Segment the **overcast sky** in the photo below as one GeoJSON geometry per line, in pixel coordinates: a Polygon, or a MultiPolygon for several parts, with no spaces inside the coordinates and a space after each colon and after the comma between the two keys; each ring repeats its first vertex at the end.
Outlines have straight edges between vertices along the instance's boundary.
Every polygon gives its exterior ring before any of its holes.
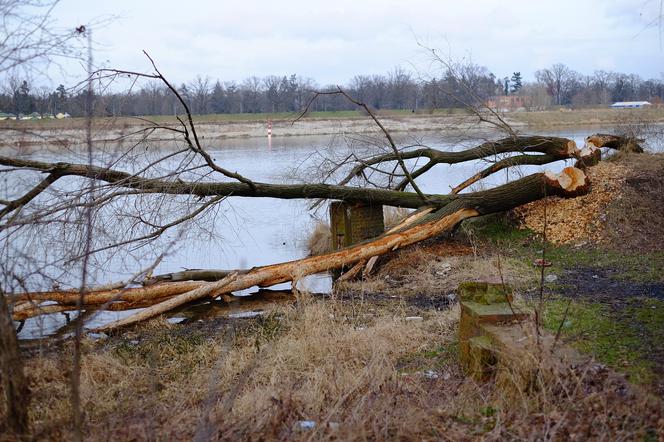
{"type": "Polygon", "coordinates": [[[636,73],[645,78],[660,77],[664,71],[664,52],[656,19],[660,11],[660,0],[506,0],[501,2],[485,0],[337,0],[324,2],[297,0],[246,1],[236,0],[123,0],[103,1],[62,0],[55,12],[59,26],[73,26],[110,16],[116,17],[103,27],[94,29],[96,64],[131,70],[150,70],[141,52],[144,48],[152,55],[165,75],[175,82],[189,81],[199,74],[222,80],[241,80],[249,76],[284,75],[293,73],[312,78],[322,85],[345,83],[356,74],[383,74],[398,65],[427,74],[432,69],[417,42],[456,58],[469,58],[501,77],[520,70],[527,80],[533,79],[535,70],[560,62],[587,75],[599,69],[636,73]]]}

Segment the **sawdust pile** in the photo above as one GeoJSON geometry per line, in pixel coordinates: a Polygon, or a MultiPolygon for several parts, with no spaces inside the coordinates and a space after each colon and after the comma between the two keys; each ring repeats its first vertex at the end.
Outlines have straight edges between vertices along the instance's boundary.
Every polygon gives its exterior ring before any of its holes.
{"type": "Polygon", "coordinates": [[[556,197],[551,197],[533,202],[519,207],[514,210],[519,227],[529,229],[542,235],[544,229],[545,211],[546,206],[546,239],[556,244],[572,243],[587,240],[598,241],[602,239],[607,209],[612,202],[622,198],[625,178],[629,169],[620,163],[603,161],[586,171],[591,183],[591,190],[589,194],[575,198],[567,199],[556,197]]]}

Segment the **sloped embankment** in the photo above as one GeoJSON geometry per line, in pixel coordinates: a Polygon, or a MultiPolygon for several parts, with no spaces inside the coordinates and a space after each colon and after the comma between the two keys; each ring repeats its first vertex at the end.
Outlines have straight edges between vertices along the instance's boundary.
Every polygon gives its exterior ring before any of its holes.
{"type": "Polygon", "coordinates": [[[613,248],[633,248],[650,251],[661,249],[664,242],[664,219],[661,214],[664,203],[664,154],[632,154],[621,155],[610,161],[603,161],[588,170],[592,188],[589,194],[572,199],[563,199],[556,197],[551,197],[522,206],[514,211],[520,227],[529,229],[539,234],[543,232],[546,223],[546,239],[555,244],[568,244],[589,241],[613,248]]]}

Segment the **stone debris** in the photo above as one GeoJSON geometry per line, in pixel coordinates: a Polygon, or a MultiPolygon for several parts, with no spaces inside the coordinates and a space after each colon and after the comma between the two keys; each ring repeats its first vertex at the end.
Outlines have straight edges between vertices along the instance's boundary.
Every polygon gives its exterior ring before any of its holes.
{"type": "Polygon", "coordinates": [[[310,430],[315,428],[316,426],[316,422],[311,420],[302,420],[297,422],[298,427],[303,430],[310,430]]]}
{"type": "Polygon", "coordinates": [[[518,207],[513,211],[521,228],[527,228],[541,235],[544,229],[544,214],[546,209],[547,240],[555,244],[579,243],[584,240],[590,240],[597,241],[602,239],[603,224],[606,217],[605,213],[610,203],[621,197],[628,168],[614,162],[603,161],[587,170],[591,185],[591,190],[589,194],[573,198],[565,199],[557,197],[550,197],[518,207]]]}

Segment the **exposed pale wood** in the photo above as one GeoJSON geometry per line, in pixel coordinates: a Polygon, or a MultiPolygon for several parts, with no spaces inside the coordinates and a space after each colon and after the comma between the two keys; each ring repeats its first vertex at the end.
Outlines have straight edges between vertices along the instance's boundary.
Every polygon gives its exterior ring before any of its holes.
{"type": "Polygon", "coordinates": [[[371,273],[379,258],[379,256],[374,256],[368,260],[367,264],[365,267],[363,274],[365,276],[369,276],[371,273]]]}
{"type": "Polygon", "coordinates": [[[159,315],[189,302],[208,296],[214,296],[213,294],[222,290],[229,292],[232,290],[223,290],[237,279],[237,274],[234,273],[219,281],[206,284],[188,292],[173,297],[165,301],[147,308],[129,317],[111,323],[97,329],[97,331],[102,331],[142,321],[159,315]]]}
{"type": "MultiPolygon", "coordinates": [[[[93,291],[85,294],[83,298],[83,304],[87,305],[96,304],[102,304],[115,301],[125,301],[129,302],[140,301],[153,298],[162,298],[184,293],[199,287],[206,283],[202,281],[184,281],[165,284],[158,284],[146,287],[93,291]]],[[[71,304],[75,305],[78,301],[79,293],[72,291],[49,291],[47,292],[37,292],[14,295],[8,295],[13,302],[22,301],[31,301],[35,302],[54,301],[63,304],[71,304]]]]}

